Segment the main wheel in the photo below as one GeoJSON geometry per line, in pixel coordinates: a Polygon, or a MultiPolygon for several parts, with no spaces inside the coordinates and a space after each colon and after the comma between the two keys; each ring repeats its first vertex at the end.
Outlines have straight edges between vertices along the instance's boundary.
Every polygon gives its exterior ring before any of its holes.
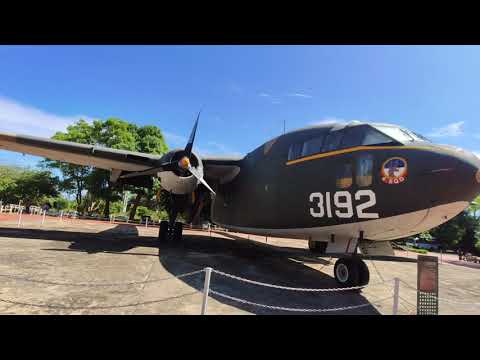
{"type": "Polygon", "coordinates": [[[183,224],[180,222],[175,222],[174,228],[173,231],[173,240],[176,242],[181,241],[182,237],[183,228],[183,224]]]}
{"type": "Polygon", "coordinates": [[[341,287],[351,287],[358,286],[360,282],[360,267],[358,264],[358,262],[353,259],[349,258],[341,258],[336,261],[334,268],[334,275],[337,282],[341,287]]]}
{"type": "Polygon", "coordinates": [[[357,267],[359,271],[359,282],[358,286],[364,286],[368,284],[369,282],[369,271],[368,267],[364,261],[358,258],[352,258],[353,261],[357,263],[357,267]]]}
{"type": "Polygon", "coordinates": [[[159,236],[158,238],[160,243],[163,243],[167,241],[169,230],[169,222],[167,221],[161,221],[160,223],[159,236]]]}

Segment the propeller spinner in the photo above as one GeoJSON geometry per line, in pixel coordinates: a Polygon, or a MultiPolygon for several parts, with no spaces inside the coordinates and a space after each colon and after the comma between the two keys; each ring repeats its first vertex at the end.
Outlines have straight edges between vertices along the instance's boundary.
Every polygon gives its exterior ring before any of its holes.
{"type": "Polygon", "coordinates": [[[173,157],[167,162],[163,163],[158,167],[151,168],[143,171],[137,172],[132,173],[121,176],[120,178],[130,178],[140,176],[150,175],[154,175],[160,172],[166,171],[170,171],[179,170],[182,172],[189,172],[199,181],[212,193],[215,195],[214,191],[208,184],[204,179],[202,173],[192,166],[190,158],[192,154],[192,150],[197,128],[200,115],[201,111],[198,114],[194,125],[188,141],[183,151],[183,155],[180,160],[175,160],[179,157],[173,157]]]}

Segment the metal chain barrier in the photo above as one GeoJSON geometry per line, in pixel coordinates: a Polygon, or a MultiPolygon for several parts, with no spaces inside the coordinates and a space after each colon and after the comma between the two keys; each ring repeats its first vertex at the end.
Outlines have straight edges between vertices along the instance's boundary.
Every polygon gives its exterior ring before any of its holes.
{"type": "MultiPolygon", "coordinates": [[[[333,308],[322,308],[318,309],[304,308],[292,308],[277,306],[268,305],[257,303],[227,295],[210,289],[210,293],[227,299],[241,303],[259,307],[274,310],[278,310],[294,312],[329,312],[349,310],[361,308],[366,307],[373,306],[373,303],[366,303],[358,305],[348,306],[333,308]]],[[[393,297],[388,297],[377,301],[379,302],[390,299],[393,297]]]]}
{"type": "Polygon", "coordinates": [[[0,274],[0,277],[10,278],[12,279],[30,282],[46,284],[51,285],[70,286],[89,287],[96,287],[119,286],[126,286],[137,285],[156,282],[182,278],[194,275],[206,271],[203,269],[186,273],[175,276],[173,276],[162,278],[143,281],[137,281],[121,283],[74,283],[58,282],[34,279],[22,277],[14,275],[0,274]]]}
{"type": "Polygon", "coordinates": [[[240,281],[256,285],[274,288],[279,289],[292,291],[313,292],[326,292],[347,291],[351,290],[362,289],[368,286],[378,285],[393,281],[393,279],[388,280],[384,280],[378,283],[359,286],[340,288],[305,288],[289,287],[260,282],[244,278],[212,269],[212,272],[216,273],[220,275],[240,281]]]}

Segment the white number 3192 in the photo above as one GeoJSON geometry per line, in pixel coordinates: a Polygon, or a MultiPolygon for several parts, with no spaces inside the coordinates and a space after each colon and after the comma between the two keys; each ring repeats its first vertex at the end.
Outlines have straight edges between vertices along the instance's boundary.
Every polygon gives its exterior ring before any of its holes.
{"type": "MultiPolygon", "coordinates": [[[[310,202],[316,203],[316,207],[310,207],[310,216],[320,218],[326,216],[330,219],[334,213],[337,218],[353,218],[354,212],[351,193],[347,191],[338,191],[333,194],[333,210],[332,207],[332,198],[330,192],[326,192],[325,194],[319,192],[311,193],[309,197],[310,202]]],[[[358,201],[368,196],[368,200],[356,205],[357,218],[379,218],[378,213],[373,213],[365,212],[365,210],[375,205],[376,203],[376,194],[371,190],[360,190],[355,193],[355,200],[358,201]]]]}

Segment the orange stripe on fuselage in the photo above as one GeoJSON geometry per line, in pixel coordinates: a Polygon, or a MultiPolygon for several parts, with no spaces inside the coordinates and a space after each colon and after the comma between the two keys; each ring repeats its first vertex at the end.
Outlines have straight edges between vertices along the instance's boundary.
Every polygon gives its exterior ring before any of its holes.
{"type": "Polygon", "coordinates": [[[410,150],[433,150],[434,148],[426,146],[425,147],[415,146],[358,146],[355,147],[322,153],[317,154],[293,160],[287,161],[285,165],[291,165],[303,162],[337,155],[354,152],[368,150],[392,150],[390,149],[401,150],[407,149],[410,150]]]}

